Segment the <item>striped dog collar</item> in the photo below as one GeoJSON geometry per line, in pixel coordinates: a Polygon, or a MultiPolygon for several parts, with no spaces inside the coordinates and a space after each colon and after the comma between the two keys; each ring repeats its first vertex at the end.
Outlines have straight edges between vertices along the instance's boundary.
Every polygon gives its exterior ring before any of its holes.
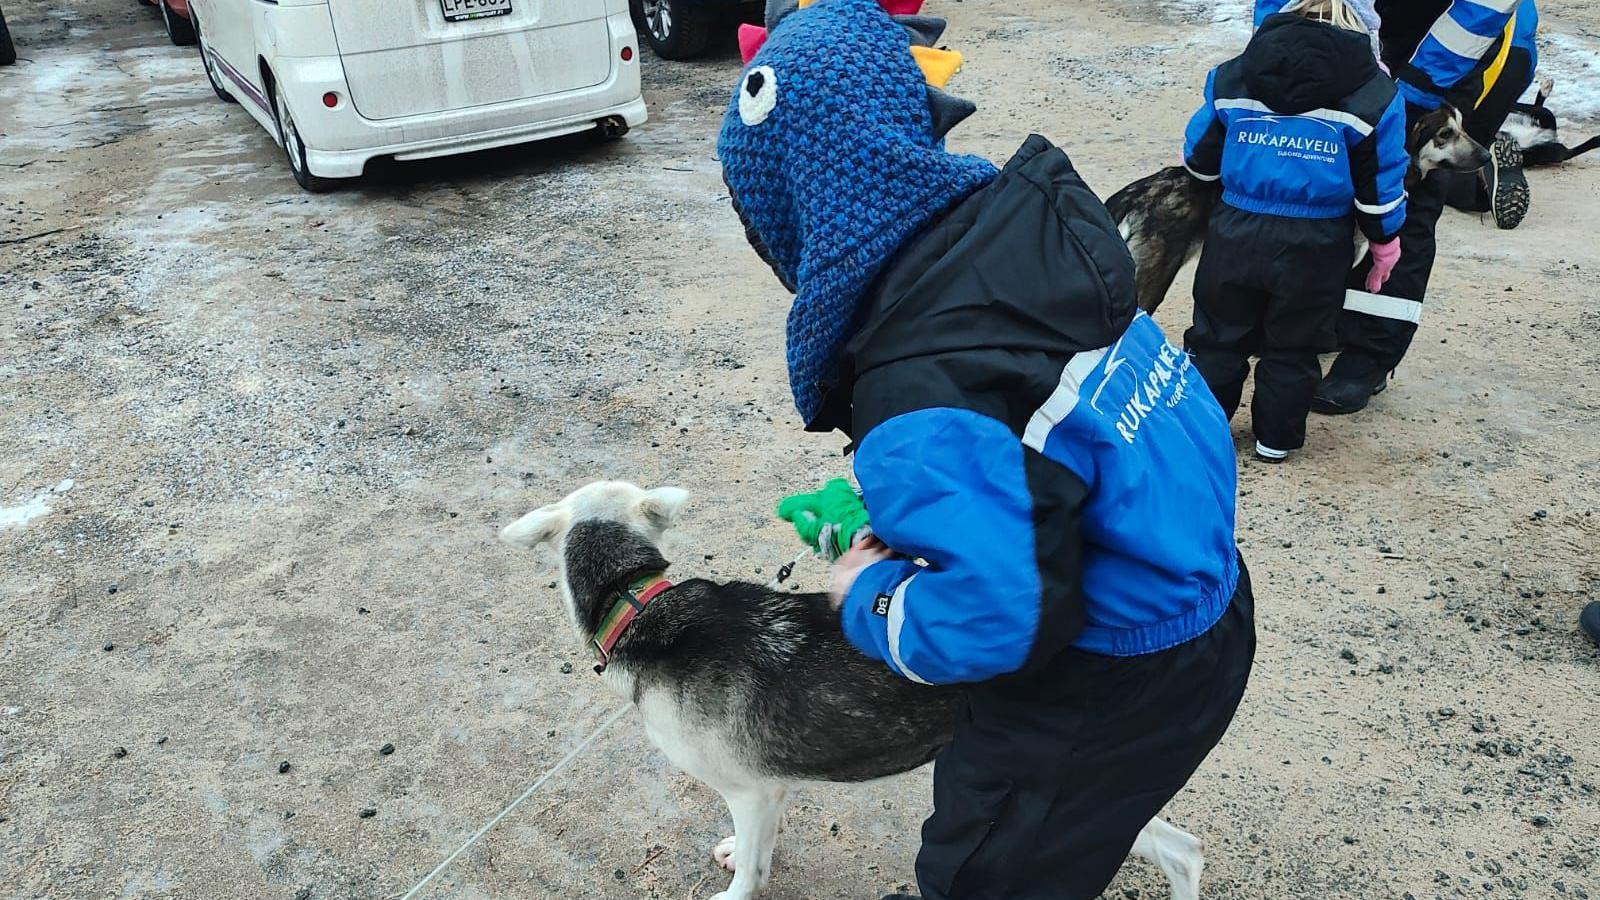
{"type": "Polygon", "coordinates": [[[632,582],[617,595],[612,607],[600,624],[592,643],[599,661],[595,668],[597,674],[604,672],[609,663],[611,652],[628,626],[643,610],[648,603],[674,585],[665,578],[664,573],[660,572],[646,575],[632,582]]]}

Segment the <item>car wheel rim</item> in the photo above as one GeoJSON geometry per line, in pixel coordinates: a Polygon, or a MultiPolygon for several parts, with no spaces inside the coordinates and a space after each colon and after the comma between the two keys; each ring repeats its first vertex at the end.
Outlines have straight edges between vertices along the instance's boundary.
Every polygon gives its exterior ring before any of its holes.
{"type": "Polygon", "coordinates": [[[670,38],[672,22],[669,0],[643,0],[642,7],[646,21],[652,37],[659,41],[664,41],[670,38]]]}
{"type": "Polygon", "coordinates": [[[284,145],[291,167],[298,172],[302,169],[301,163],[303,146],[287,106],[281,98],[278,98],[279,116],[282,126],[284,145]]]}
{"type": "Polygon", "coordinates": [[[222,84],[214,61],[201,33],[197,30],[197,39],[205,70],[208,78],[216,88],[220,88],[222,84]]]}

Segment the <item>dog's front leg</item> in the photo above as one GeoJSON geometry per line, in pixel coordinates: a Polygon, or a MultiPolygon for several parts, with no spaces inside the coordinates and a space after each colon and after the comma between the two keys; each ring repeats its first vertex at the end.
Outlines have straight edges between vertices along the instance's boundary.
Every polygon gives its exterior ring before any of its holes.
{"type": "Polygon", "coordinates": [[[788,786],[769,784],[721,792],[733,818],[734,835],[718,844],[713,853],[719,864],[734,871],[735,876],[727,890],[714,896],[710,900],[751,900],[766,884],[770,875],[771,861],[779,825],[788,797],[788,786]]]}
{"type": "Polygon", "coordinates": [[[1170,882],[1173,900],[1198,900],[1200,879],[1204,863],[1201,840],[1157,817],[1151,819],[1137,837],[1132,852],[1157,866],[1170,882]]]}

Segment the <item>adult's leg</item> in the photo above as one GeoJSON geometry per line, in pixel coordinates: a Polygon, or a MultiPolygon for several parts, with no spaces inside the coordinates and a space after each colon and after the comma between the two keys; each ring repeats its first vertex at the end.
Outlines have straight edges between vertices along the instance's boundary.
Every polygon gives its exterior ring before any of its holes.
{"type": "Polygon", "coordinates": [[[1531,200],[1531,192],[1524,173],[1521,149],[1510,136],[1500,136],[1499,132],[1513,106],[1531,84],[1534,75],[1531,56],[1525,49],[1513,47],[1508,53],[1505,63],[1487,86],[1476,107],[1466,117],[1466,132],[1473,138],[1490,149],[1490,161],[1482,173],[1483,192],[1478,198],[1492,213],[1497,226],[1503,229],[1515,228],[1527,214],[1531,200]]]}
{"type": "Polygon", "coordinates": [[[1260,348],[1261,332],[1260,322],[1268,295],[1251,281],[1255,265],[1243,248],[1250,237],[1228,223],[1246,215],[1230,208],[1222,208],[1215,214],[1195,275],[1193,324],[1185,333],[1184,344],[1196,367],[1231,421],[1241,401],[1243,385],[1249,373],[1249,358],[1260,348]]]}
{"type": "Polygon", "coordinates": [[[1037,672],[972,687],[954,738],[937,760],[934,776],[934,811],[925,824],[916,870],[920,889],[926,900],[1094,900],[1115,876],[1144,827],[1183,786],[1224,733],[1243,694],[1254,653],[1253,599],[1242,568],[1240,586],[1223,618],[1207,633],[1179,647],[1140,657],[1109,657],[1068,650],[1037,672]]]}
{"type": "Polygon", "coordinates": [[[1254,433],[1259,443],[1273,450],[1287,451],[1303,447],[1307,414],[1322,375],[1318,354],[1336,348],[1336,326],[1344,298],[1354,226],[1349,218],[1326,220],[1307,220],[1297,224],[1298,237],[1285,251],[1274,268],[1275,282],[1265,315],[1263,338],[1252,403],[1254,433]]]}
{"type": "Polygon", "coordinates": [[[1489,84],[1474,108],[1465,112],[1464,121],[1467,134],[1487,148],[1501,129],[1514,105],[1533,83],[1534,73],[1530,54],[1522,47],[1513,47],[1508,52],[1505,64],[1489,84]]]}
{"type": "Polygon", "coordinates": [[[1351,413],[1365,407],[1371,396],[1385,388],[1388,373],[1398,366],[1409,347],[1419,322],[1436,252],[1435,231],[1443,207],[1442,184],[1432,174],[1409,191],[1406,220],[1399,234],[1402,254],[1389,279],[1377,294],[1365,291],[1364,282],[1371,265],[1370,256],[1350,273],[1344,306],[1338,322],[1338,338],[1343,350],[1318,388],[1311,409],[1323,414],[1351,413]]]}

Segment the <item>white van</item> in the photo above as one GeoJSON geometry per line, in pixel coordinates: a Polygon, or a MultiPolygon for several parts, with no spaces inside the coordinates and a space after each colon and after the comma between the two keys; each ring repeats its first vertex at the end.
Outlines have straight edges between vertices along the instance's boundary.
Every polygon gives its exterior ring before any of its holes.
{"type": "Polygon", "coordinates": [[[485,149],[593,129],[614,137],[645,121],[636,38],[626,0],[189,0],[207,76],[219,97],[242,104],[283,146],[295,179],[309,191],[328,190],[340,179],[360,176],[371,158],[418,159],[485,149]]]}

